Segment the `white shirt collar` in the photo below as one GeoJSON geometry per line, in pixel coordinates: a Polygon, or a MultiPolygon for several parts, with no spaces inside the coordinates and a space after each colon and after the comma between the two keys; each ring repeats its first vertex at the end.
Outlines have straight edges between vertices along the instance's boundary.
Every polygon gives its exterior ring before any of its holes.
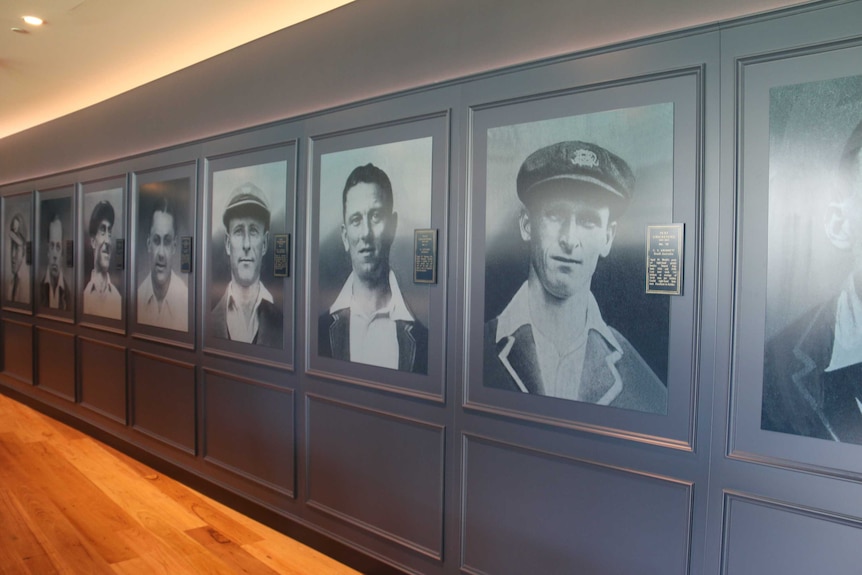
{"type": "MultiPolygon", "coordinates": [[[[415,321],[407,306],[399,287],[396,276],[391,269],[389,272],[389,281],[391,296],[390,304],[388,308],[391,320],[415,321]]],[[[330,313],[334,313],[339,310],[348,308],[352,309],[353,295],[353,287],[354,283],[357,279],[355,273],[351,272],[340,292],[336,299],[330,307],[330,313]]]]}
{"type": "MultiPolygon", "coordinates": [[[[499,316],[495,341],[498,342],[514,333],[522,326],[527,325],[533,328],[533,323],[529,308],[528,283],[525,281],[499,316]]],[[[622,352],[622,348],[602,318],[600,310],[593,294],[590,291],[587,307],[585,331],[594,330],[604,337],[615,350],[622,352]]]]}

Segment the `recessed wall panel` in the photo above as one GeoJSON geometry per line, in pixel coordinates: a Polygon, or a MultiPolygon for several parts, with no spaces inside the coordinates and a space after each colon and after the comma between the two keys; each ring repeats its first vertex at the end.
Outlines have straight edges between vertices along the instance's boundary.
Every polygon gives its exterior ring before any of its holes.
{"type": "Polygon", "coordinates": [[[2,322],[3,330],[3,356],[4,362],[3,369],[4,373],[27,383],[32,383],[33,375],[33,329],[31,325],[7,320],[2,322]]]}
{"type": "Polygon", "coordinates": [[[816,573],[851,574],[859,572],[858,552],[862,544],[862,520],[849,518],[770,501],[754,499],[737,495],[726,495],[723,575],[737,575],[779,573],[787,575],[816,573]]]}
{"type": "Polygon", "coordinates": [[[71,401],[75,401],[75,343],[73,335],[49,329],[37,328],[36,334],[38,365],[38,382],[39,387],[49,390],[71,401]]]}
{"type": "Polygon", "coordinates": [[[278,389],[261,383],[235,378],[223,373],[205,371],[203,383],[204,404],[203,413],[204,441],[204,456],[207,461],[254,481],[291,496],[294,492],[295,470],[294,397],[291,390],[278,389]]]}
{"type": "Polygon", "coordinates": [[[691,484],[562,457],[484,439],[468,436],[466,440],[462,554],[462,567],[470,573],[588,573],[592,575],[633,573],[684,574],[688,572],[690,528],[691,484]]]}
{"type": "Polygon", "coordinates": [[[131,354],[131,382],[133,425],[135,429],[175,447],[191,453],[195,453],[195,422],[196,418],[195,403],[195,372],[194,365],[137,352],[131,354]]]}
{"type": "Polygon", "coordinates": [[[80,387],[80,398],[82,405],[101,413],[122,423],[126,423],[126,352],[124,347],[107,344],[88,338],[79,338],[78,355],[81,382],[80,387]]]}
{"type": "Polygon", "coordinates": [[[310,397],[307,406],[308,432],[308,505],[430,557],[442,558],[443,483],[443,458],[444,428],[378,411],[374,411],[317,397],[310,397]]]}

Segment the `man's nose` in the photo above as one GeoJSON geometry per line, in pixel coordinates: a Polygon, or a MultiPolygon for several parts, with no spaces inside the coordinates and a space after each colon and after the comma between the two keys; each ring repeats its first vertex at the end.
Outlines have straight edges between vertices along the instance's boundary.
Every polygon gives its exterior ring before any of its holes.
{"type": "Polygon", "coordinates": [[[563,250],[570,251],[579,245],[580,241],[577,227],[571,217],[566,217],[561,226],[559,236],[559,244],[563,250]]]}
{"type": "Polygon", "coordinates": [[[372,234],[372,228],[367,218],[363,218],[360,224],[360,236],[364,239],[369,238],[372,234]]]}

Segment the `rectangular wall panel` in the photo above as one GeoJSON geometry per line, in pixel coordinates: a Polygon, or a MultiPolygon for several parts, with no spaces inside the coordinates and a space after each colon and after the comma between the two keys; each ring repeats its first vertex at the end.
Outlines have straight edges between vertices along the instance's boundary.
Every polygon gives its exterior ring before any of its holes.
{"type": "Polygon", "coordinates": [[[80,400],[82,405],[124,424],[126,420],[126,405],[127,401],[126,384],[126,355],[125,348],[82,337],[78,342],[80,378],[80,400]]]}
{"type": "Polygon", "coordinates": [[[195,435],[196,412],[195,407],[195,365],[132,351],[131,362],[132,423],[135,429],[152,436],[168,444],[190,453],[195,453],[196,448],[195,435]]]}
{"type": "Polygon", "coordinates": [[[818,573],[843,574],[860,573],[859,551],[862,546],[862,521],[770,501],[758,500],[728,493],[725,499],[725,532],[723,544],[723,575],[736,575],[779,573],[787,575],[818,573]]]}
{"type": "Polygon", "coordinates": [[[204,457],[207,461],[292,497],[295,487],[295,453],[294,400],[293,391],[232,377],[224,373],[205,370],[203,382],[203,396],[204,457]]]}
{"type": "Polygon", "coordinates": [[[75,339],[73,335],[50,329],[37,328],[36,333],[38,368],[38,387],[49,390],[71,401],[75,401],[75,339]]]}
{"type": "Polygon", "coordinates": [[[628,573],[685,574],[688,568],[692,490],[690,484],[547,454],[515,446],[468,436],[465,442],[465,471],[463,545],[463,568],[470,573],[586,573],[592,575],[628,573]]]}
{"type": "Polygon", "coordinates": [[[3,352],[4,364],[3,369],[4,373],[27,383],[32,383],[33,377],[33,329],[31,325],[5,319],[2,323],[3,329],[3,352]]]}
{"type": "Polygon", "coordinates": [[[308,505],[336,516],[347,522],[433,558],[442,558],[443,484],[444,427],[310,396],[307,405],[308,435],[307,457],[308,505]]]}

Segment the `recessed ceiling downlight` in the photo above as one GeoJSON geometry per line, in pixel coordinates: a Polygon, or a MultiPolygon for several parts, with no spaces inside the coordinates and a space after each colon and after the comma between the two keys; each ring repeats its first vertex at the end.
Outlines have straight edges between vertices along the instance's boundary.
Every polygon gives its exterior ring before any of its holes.
{"type": "Polygon", "coordinates": [[[24,22],[30,25],[39,26],[43,24],[43,20],[37,16],[28,15],[23,17],[24,22]]]}

